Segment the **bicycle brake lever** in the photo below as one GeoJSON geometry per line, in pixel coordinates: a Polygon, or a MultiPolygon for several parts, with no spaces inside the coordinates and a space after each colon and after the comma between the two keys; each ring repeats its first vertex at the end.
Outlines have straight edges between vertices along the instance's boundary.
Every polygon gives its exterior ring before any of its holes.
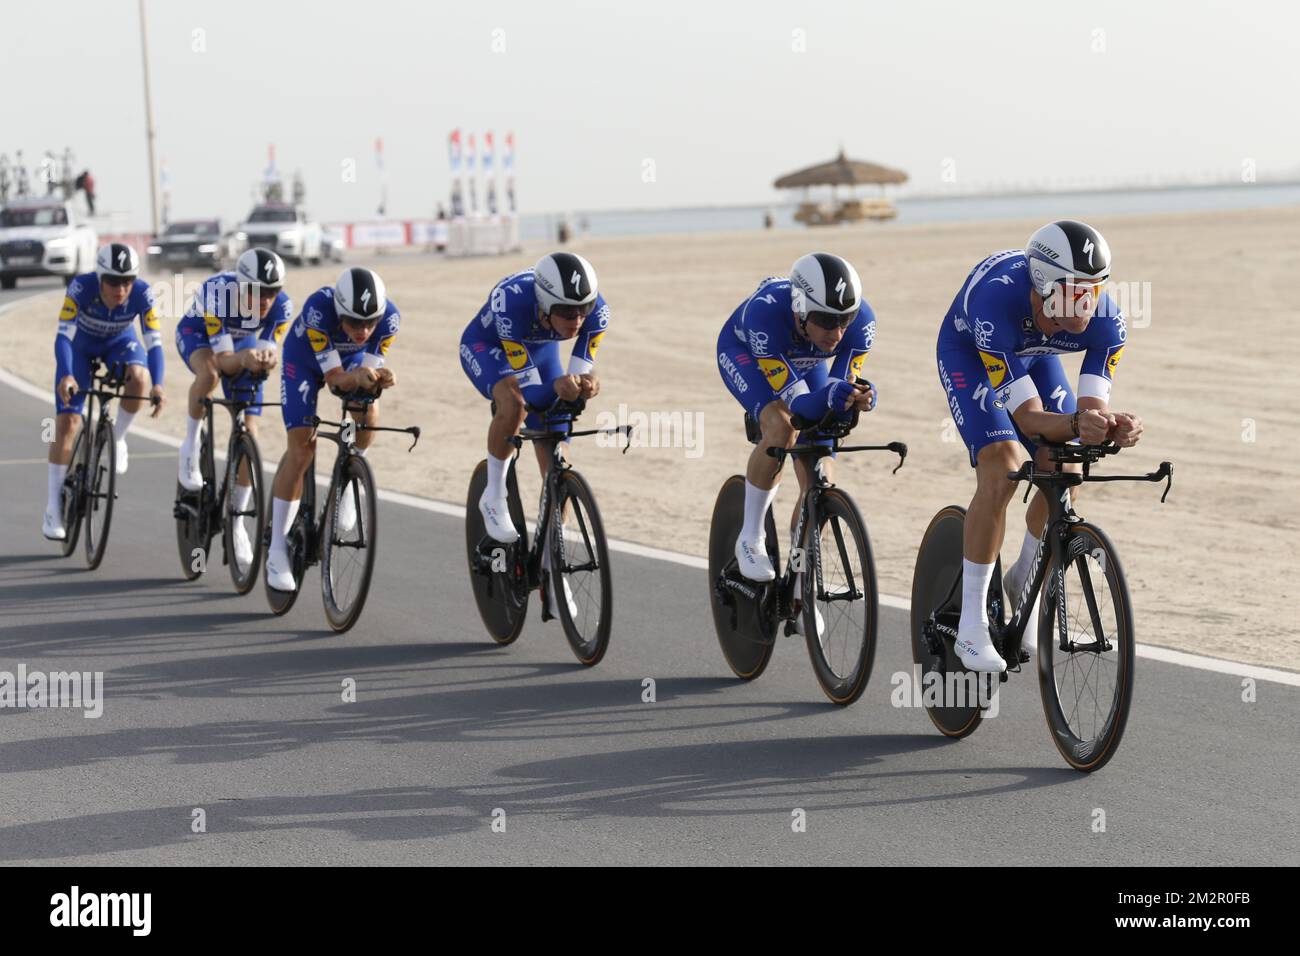
{"type": "Polygon", "coordinates": [[[903,466],[908,452],[908,448],[906,444],[902,442],[890,442],[887,447],[891,451],[898,454],[900,458],[898,465],[890,472],[895,475],[899,469],[903,466]]]}
{"type": "Polygon", "coordinates": [[[625,443],[621,453],[625,456],[630,447],[630,440],[633,428],[633,426],[629,424],[620,427],[617,431],[624,432],[625,443]]]}
{"type": "Polygon", "coordinates": [[[419,426],[411,426],[407,431],[414,437],[411,445],[408,449],[408,454],[413,451],[421,435],[421,431],[419,426]]]}
{"type": "Polygon", "coordinates": [[[1161,465],[1157,472],[1157,476],[1162,474],[1166,481],[1166,485],[1160,501],[1163,505],[1172,485],[1172,463],[1165,460],[1161,465]]]}

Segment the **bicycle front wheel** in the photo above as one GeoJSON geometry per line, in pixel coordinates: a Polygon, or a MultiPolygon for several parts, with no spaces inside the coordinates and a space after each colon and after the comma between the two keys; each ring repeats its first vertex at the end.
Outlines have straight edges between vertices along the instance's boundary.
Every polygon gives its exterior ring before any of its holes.
{"type": "Polygon", "coordinates": [[[85,551],[88,568],[94,570],[101,564],[105,552],[111,522],[115,492],[116,469],[115,465],[116,445],[112,423],[106,420],[96,428],[93,438],[86,482],[85,520],[86,526],[85,551]]]}
{"type": "Polygon", "coordinates": [[[810,524],[806,531],[805,555],[810,561],[803,575],[803,628],[812,665],[821,689],[834,704],[847,705],[857,701],[868,683],[875,656],[878,625],[878,604],[875,569],[866,527],[853,500],[841,490],[833,487],[820,495],[815,528],[810,524]]]}
{"type": "Polygon", "coordinates": [[[76,547],[84,515],[84,480],[88,467],[88,445],[87,426],[84,420],[75,437],[68,469],[61,492],[60,504],[65,531],[65,537],[62,543],[62,555],[67,558],[76,547]]]}
{"type": "Polygon", "coordinates": [[[1066,546],[1064,584],[1052,573],[1041,602],[1038,626],[1038,667],[1043,706],[1052,739],[1068,764],[1079,771],[1092,772],[1107,764],[1117,748],[1126,724],[1132,697],[1135,650],[1131,605],[1122,569],[1111,542],[1100,529],[1085,522],[1073,526],[1066,546]]]}
{"type": "Polygon", "coordinates": [[[322,591],[327,619],[335,632],[344,632],[352,627],[361,614],[368,594],[375,558],[377,542],[377,522],[375,490],[372,472],[365,458],[350,454],[338,472],[337,484],[331,484],[326,505],[321,562],[322,591]]]}
{"type": "Polygon", "coordinates": [[[241,432],[234,440],[228,460],[225,484],[226,494],[223,529],[223,536],[227,562],[235,590],[240,594],[246,594],[256,583],[263,554],[263,539],[265,520],[260,453],[253,437],[248,432],[241,432]],[[246,562],[240,562],[236,540],[247,541],[249,548],[246,562]],[[241,488],[248,501],[240,507],[236,502],[241,488]],[[241,476],[249,482],[244,485],[238,483],[241,476]]]}
{"type": "Polygon", "coordinates": [[[612,591],[608,552],[602,520],[589,485],[575,470],[563,471],[558,483],[551,537],[550,578],[559,618],[574,654],[583,665],[593,666],[599,662],[607,650],[612,623],[612,591]]]}

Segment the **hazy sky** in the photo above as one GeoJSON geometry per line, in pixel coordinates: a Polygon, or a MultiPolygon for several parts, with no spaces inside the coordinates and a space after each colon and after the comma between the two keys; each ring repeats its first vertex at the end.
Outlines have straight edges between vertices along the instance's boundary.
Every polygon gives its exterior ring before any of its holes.
{"type": "MultiPolygon", "coordinates": [[[[1300,88],[1300,4],[1281,2],[934,2],[576,2],[448,3],[146,0],[158,151],[172,177],[173,215],[242,215],[274,141],[282,170],[303,169],[312,212],[327,220],[370,217],[379,199],[373,140],[384,137],[391,215],[422,216],[447,196],[447,136],[450,129],[515,131],[518,151],[517,189],[524,212],[768,201],[775,175],[832,156],[837,149],[907,170],[917,191],[943,189],[946,170],[959,186],[1214,173],[1233,177],[1251,159],[1262,173],[1300,171],[1300,130],[1293,101],[1300,88]],[[346,159],[356,162],[356,183],[342,180],[346,159]]],[[[135,0],[70,0],[58,4],[7,3],[0,32],[0,153],[22,148],[29,163],[47,149],[69,146],[96,175],[101,205],[146,222],[149,197],[135,0]]]]}

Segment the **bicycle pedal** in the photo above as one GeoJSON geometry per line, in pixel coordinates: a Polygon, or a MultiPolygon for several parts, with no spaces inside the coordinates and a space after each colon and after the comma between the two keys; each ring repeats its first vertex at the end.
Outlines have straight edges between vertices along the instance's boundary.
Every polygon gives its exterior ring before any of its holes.
{"type": "Polygon", "coordinates": [[[796,623],[793,619],[786,619],[783,632],[785,637],[797,636],[796,623]]]}

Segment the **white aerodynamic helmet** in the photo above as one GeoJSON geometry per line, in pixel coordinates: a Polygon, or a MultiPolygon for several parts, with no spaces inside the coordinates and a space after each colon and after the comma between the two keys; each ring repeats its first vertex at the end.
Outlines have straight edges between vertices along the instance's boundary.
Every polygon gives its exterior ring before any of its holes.
{"type": "Polygon", "coordinates": [[[1111,254],[1106,240],[1091,226],[1075,220],[1060,220],[1039,228],[1026,243],[1025,253],[1034,287],[1044,297],[1048,296],[1055,284],[1069,280],[1080,280],[1086,283],[1104,283],[1109,277],[1111,269],[1111,254]]]}
{"type": "Polygon", "coordinates": [[[334,290],[334,302],[337,312],[344,317],[366,322],[378,320],[384,316],[387,306],[386,290],[383,281],[372,270],[360,267],[353,267],[343,271],[337,279],[334,290]]]}
{"type": "Polygon", "coordinates": [[[594,304],[598,293],[597,277],[594,269],[588,261],[575,253],[557,252],[542,257],[535,265],[535,296],[542,313],[548,315],[555,306],[589,307],[594,304]]]}
{"type": "Polygon", "coordinates": [[[840,256],[820,252],[802,256],[795,263],[791,271],[792,307],[801,324],[806,322],[810,315],[826,315],[837,321],[843,317],[856,314],[862,303],[862,290],[860,278],[853,266],[840,256]]]}

